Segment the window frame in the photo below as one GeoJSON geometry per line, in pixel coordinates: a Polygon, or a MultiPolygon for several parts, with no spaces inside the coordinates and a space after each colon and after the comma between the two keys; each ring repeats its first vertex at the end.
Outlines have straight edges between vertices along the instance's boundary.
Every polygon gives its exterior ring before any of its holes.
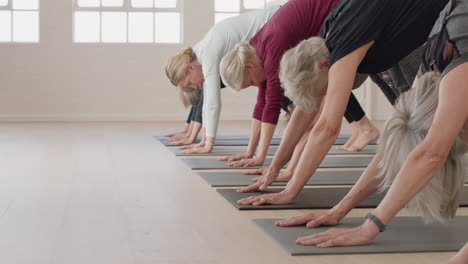
{"type": "Polygon", "coordinates": [[[122,6],[118,7],[102,7],[102,0],[100,0],[100,7],[81,7],[78,3],[79,0],[73,0],[72,31],[72,43],[78,45],[181,45],[184,41],[184,22],[183,9],[184,0],[176,0],[176,7],[174,8],[139,7],[132,7],[132,0],[123,0],[122,6]],[[122,12],[126,13],[126,42],[102,42],[102,12],[122,12]],[[75,14],[78,12],[99,12],[99,42],[79,42],[75,40],[75,14]],[[129,39],[129,13],[139,13],[137,12],[148,13],[153,13],[153,38],[152,42],[131,42],[129,39]],[[156,13],[179,13],[180,19],[179,42],[168,43],[166,42],[156,42],[156,13]]]}
{"type": "Polygon", "coordinates": [[[8,0],[8,4],[5,6],[0,6],[0,11],[9,11],[10,13],[10,41],[0,41],[0,45],[36,45],[40,44],[41,40],[41,0],[37,0],[38,2],[38,8],[36,9],[13,9],[13,1],[15,0],[8,0]],[[37,12],[38,18],[38,37],[37,41],[14,41],[14,14],[15,10],[17,12],[37,12]]]}
{"type": "MultiPolygon", "coordinates": [[[[216,24],[216,14],[235,14],[239,15],[243,13],[255,10],[262,9],[260,8],[258,8],[248,9],[244,7],[244,4],[246,0],[239,0],[239,10],[238,12],[220,11],[216,11],[216,0],[213,0],[214,2],[214,24],[216,24]]],[[[264,2],[264,6],[263,8],[267,8],[269,3],[269,1],[267,0],[263,0],[264,2]]],[[[222,21],[221,19],[220,21],[222,21]]]]}

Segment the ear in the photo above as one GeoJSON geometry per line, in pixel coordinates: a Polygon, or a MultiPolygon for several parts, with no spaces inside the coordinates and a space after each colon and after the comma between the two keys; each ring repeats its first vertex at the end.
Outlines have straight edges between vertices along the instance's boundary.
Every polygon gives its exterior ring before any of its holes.
{"type": "Polygon", "coordinates": [[[253,63],[250,62],[246,62],[248,63],[245,63],[245,68],[247,69],[251,69],[255,67],[253,63]]]}
{"type": "Polygon", "coordinates": [[[319,63],[319,68],[322,69],[328,69],[328,64],[329,66],[330,59],[323,59],[325,60],[321,60],[319,63]]]}

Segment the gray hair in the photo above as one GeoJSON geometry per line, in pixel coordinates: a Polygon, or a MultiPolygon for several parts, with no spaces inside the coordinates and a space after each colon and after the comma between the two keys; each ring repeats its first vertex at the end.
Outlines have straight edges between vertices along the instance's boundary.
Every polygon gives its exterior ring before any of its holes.
{"type": "Polygon", "coordinates": [[[243,83],[247,73],[245,69],[245,65],[255,54],[255,47],[251,46],[249,42],[244,41],[239,43],[230,51],[225,55],[221,61],[220,66],[220,73],[222,80],[226,85],[226,86],[238,91],[241,89],[243,83]]]}
{"type": "MultiPolygon", "coordinates": [[[[380,169],[378,177],[383,179],[380,187],[381,191],[391,184],[405,161],[413,149],[424,140],[432,123],[438,104],[438,93],[440,81],[440,77],[431,72],[420,77],[416,82],[414,87],[400,97],[395,105],[395,110],[386,122],[384,130],[380,139],[379,154],[383,157],[378,165],[380,169]]],[[[406,206],[410,212],[421,215],[427,223],[436,221],[443,222],[454,217],[459,204],[459,196],[464,184],[464,158],[465,146],[461,132],[451,149],[443,166],[425,188],[414,197],[406,206]]]]}
{"type": "Polygon", "coordinates": [[[328,82],[328,69],[320,69],[320,61],[330,58],[330,53],[325,44],[325,40],[318,37],[313,37],[303,41],[295,47],[287,51],[283,56],[280,63],[280,71],[279,76],[283,87],[285,91],[285,95],[293,101],[295,105],[307,112],[313,112],[317,111],[319,106],[317,99],[322,93],[324,88],[328,82]]]}

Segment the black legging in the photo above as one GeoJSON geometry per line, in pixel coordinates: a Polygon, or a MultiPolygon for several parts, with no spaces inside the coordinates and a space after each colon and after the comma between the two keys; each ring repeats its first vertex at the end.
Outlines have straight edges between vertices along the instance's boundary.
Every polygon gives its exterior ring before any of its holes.
{"type": "Polygon", "coordinates": [[[186,123],[190,123],[192,120],[192,116],[193,118],[194,113],[196,110],[196,106],[192,106],[187,119],[186,122],[186,123]]]}
{"type": "Polygon", "coordinates": [[[356,122],[361,120],[365,115],[365,113],[361,106],[356,98],[353,93],[351,93],[346,110],[344,116],[348,123],[356,122]]]}

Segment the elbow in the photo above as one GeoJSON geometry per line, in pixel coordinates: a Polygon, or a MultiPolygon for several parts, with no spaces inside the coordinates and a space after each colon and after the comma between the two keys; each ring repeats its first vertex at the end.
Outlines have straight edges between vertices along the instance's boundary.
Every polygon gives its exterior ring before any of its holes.
{"type": "Polygon", "coordinates": [[[424,165],[424,166],[432,171],[436,171],[440,169],[444,165],[446,158],[448,154],[448,149],[438,148],[433,147],[423,143],[421,145],[417,147],[415,156],[416,160],[420,161],[425,164],[424,165]]]}
{"type": "Polygon", "coordinates": [[[314,128],[314,131],[318,137],[322,140],[335,140],[338,136],[340,131],[340,127],[339,123],[338,125],[333,124],[330,122],[322,121],[324,122],[318,121],[314,128]]]}

